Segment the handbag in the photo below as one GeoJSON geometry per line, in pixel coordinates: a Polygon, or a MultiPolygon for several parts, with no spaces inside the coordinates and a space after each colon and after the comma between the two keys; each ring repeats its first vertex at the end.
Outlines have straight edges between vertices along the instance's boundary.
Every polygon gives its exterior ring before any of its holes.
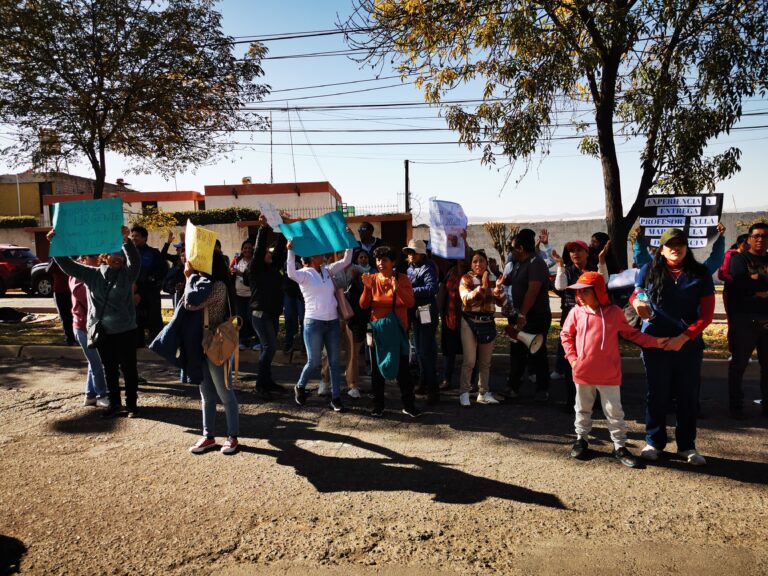
{"type": "Polygon", "coordinates": [[[337,309],[339,317],[346,322],[350,320],[354,317],[354,311],[346,296],[345,292],[343,288],[335,288],[335,295],[337,302],[337,309]]]}
{"type": "Polygon", "coordinates": [[[109,294],[117,279],[115,278],[114,280],[108,283],[104,304],[99,314],[96,322],[88,327],[87,332],[87,348],[92,349],[97,348],[99,342],[103,340],[106,334],[105,330],[102,323],[102,319],[106,309],[109,294]]]}
{"type": "Polygon", "coordinates": [[[380,372],[385,380],[393,380],[397,378],[401,357],[409,354],[409,343],[407,335],[404,330],[396,313],[396,293],[393,293],[392,309],[386,317],[375,320],[370,323],[373,339],[375,344],[376,360],[380,372]]]}
{"type": "Polygon", "coordinates": [[[493,342],[497,335],[497,331],[495,322],[493,315],[473,316],[467,313],[462,313],[462,316],[472,331],[476,339],[478,344],[487,344],[493,342]]]}
{"type": "Polygon", "coordinates": [[[229,376],[230,368],[229,363],[234,353],[234,376],[233,381],[237,379],[239,368],[239,331],[243,320],[238,316],[232,316],[230,307],[230,316],[212,330],[209,325],[208,306],[203,309],[203,332],[202,345],[205,356],[217,366],[224,366],[225,380],[225,385],[228,390],[231,386],[229,376]]]}

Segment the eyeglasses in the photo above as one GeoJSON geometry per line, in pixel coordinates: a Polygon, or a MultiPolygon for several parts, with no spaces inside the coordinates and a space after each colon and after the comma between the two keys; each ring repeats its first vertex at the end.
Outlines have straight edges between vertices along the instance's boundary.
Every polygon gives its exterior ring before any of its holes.
{"type": "Polygon", "coordinates": [[[765,240],[768,236],[767,234],[752,234],[750,237],[757,240],[765,240]]]}

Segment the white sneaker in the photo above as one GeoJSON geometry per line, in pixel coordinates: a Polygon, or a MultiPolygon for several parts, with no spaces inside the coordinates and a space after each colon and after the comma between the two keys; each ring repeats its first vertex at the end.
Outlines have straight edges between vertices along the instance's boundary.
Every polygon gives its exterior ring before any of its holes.
{"type": "Polygon", "coordinates": [[[261,344],[254,344],[251,348],[252,351],[261,351],[262,349],[262,348],[261,344]]]}
{"type": "Polygon", "coordinates": [[[661,451],[650,445],[647,443],[640,453],[640,457],[645,460],[652,461],[658,461],[661,451]]]}
{"type": "Polygon", "coordinates": [[[483,394],[478,394],[477,398],[477,402],[483,404],[499,404],[499,402],[493,395],[490,391],[483,394]]]}
{"type": "Polygon", "coordinates": [[[462,407],[466,407],[467,408],[471,406],[470,401],[470,396],[468,392],[467,392],[460,394],[459,398],[460,404],[462,407]]]}
{"type": "Polygon", "coordinates": [[[317,392],[318,397],[319,396],[326,396],[330,395],[329,385],[327,383],[321,382],[319,385],[317,392]]]}
{"type": "Polygon", "coordinates": [[[239,345],[239,350],[241,351],[246,350],[247,346],[245,345],[247,344],[241,343],[239,345]]]}
{"type": "Polygon", "coordinates": [[[97,400],[94,396],[93,398],[86,397],[84,401],[84,406],[96,406],[97,404],[97,400]]]}
{"type": "Polygon", "coordinates": [[[102,408],[109,408],[110,404],[110,401],[108,397],[104,396],[96,399],[96,406],[102,408]]]}
{"type": "Polygon", "coordinates": [[[557,370],[553,370],[550,374],[550,380],[561,380],[564,376],[559,372],[557,370]]]}
{"type": "Polygon", "coordinates": [[[361,398],[361,394],[359,390],[360,389],[354,388],[353,389],[349,389],[347,393],[351,398],[357,399],[361,398]]]}
{"type": "Polygon", "coordinates": [[[682,451],[678,451],[678,455],[686,459],[688,464],[695,466],[702,466],[706,465],[706,459],[701,455],[695,450],[682,451]]]}

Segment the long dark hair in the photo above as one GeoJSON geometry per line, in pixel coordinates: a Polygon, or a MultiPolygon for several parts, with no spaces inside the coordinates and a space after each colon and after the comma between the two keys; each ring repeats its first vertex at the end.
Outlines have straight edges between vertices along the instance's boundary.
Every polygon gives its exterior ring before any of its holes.
{"type": "Polygon", "coordinates": [[[236,293],[234,283],[225,259],[222,253],[214,251],[212,265],[212,272],[209,277],[213,281],[220,281],[224,283],[226,287],[229,300],[229,305],[232,309],[234,314],[234,304],[236,301],[236,293]]]}
{"type": "MultiPolygon", "coordinates": [[[[666,284],[665,280],[668,278],[667,271],[667,260],[662,254],[661,246],[656,252],[652,260],[648,265],[645,286],[646,291],[654,304],[658,306],[662,303],[664,289],[666,284]]],[[[690,248],[688,248],[682,264],[682,268],[685,274],[691,277],[702,279],[708,276],[709,272],[705,266],[696,260],[690,248]]]]}

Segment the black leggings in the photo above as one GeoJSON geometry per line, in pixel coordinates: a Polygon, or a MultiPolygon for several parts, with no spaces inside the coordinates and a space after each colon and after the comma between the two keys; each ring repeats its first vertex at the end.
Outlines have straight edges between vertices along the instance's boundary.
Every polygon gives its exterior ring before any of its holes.
{"type": "MultiPolygon", "coordinates": [[[[397,380],[401,393],[402,404],[404,408],[413,408],[415,403],[415,397],[410,372],[408,355],[402,355],[400,358],[397,380]]],[[[383,409],[385,402],[385,380],[379,369],[376,359],[375,345],[372,349],[372,359],[373,357],[371,379],[374,398],[374,409],[383,409]]]]}

